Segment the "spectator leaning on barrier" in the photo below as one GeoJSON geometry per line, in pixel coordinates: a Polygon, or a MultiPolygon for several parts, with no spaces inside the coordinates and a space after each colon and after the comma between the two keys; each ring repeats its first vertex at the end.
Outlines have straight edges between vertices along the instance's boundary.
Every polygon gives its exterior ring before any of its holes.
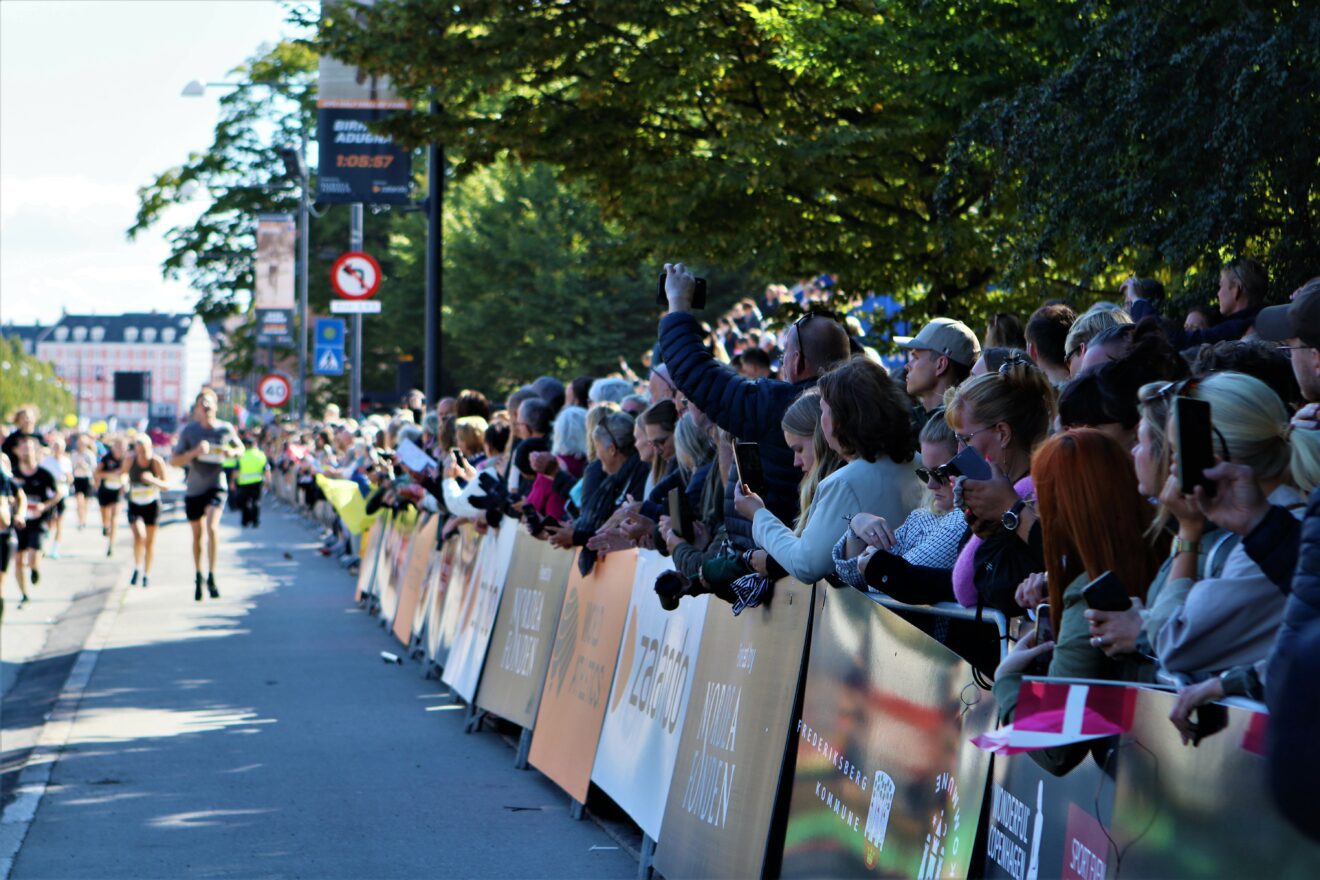
{"type": "Polygon", "coordinates": [[[906,374],[906,392],[918,402],[914,410],[918,431],[933,411],[941,407],[946,392],[966,380],[981,351],[981,346],[972,330],[961,322],[946,318],[936,318],[926,324],[916,336],[909,340],[901,340],[898,345],[909,352],[906,374]]]}
{"type": "Polygon", "coordinates": [[[1069,306],[1059,303],[1052,303],[1037,309],[1029,319],[1024,330],[1027,352],[1032,361],[1046,373],[1052,383],[1057,386],[1067,382],[1070,376],[1066,360],[1066,341],[1068,333],[1076,319],[1076,314],[1069,306]]]}
{"type": "MultiPolygon", "coordinates": [[[[1151,519],[1151,508],[1140,493],[1126,453],[1111,437],[1091,429],[1068,430],[1043,442],[1032,459],[1032,473],[1037,492],[1047,582],[1048,616],[1040,610],[1035,628],[1023,636],[996,670],[993,692],[998,703],[1002,723],[1011,720],[1018,698],[1021,676],[1029,671],[1037,659],[1049,656],[1049,677],[1131,681],[1141,680],[1145,660],[1130,654],[1118,659],[1110,658],[1092,641],[1084,613],[1087,606],[1081,590],[1104,572],[1112,572],[1132,597],[1142,598],[1158,565],[1158,554],[1142,539],[1151,519]],[[1037,634],[1044,634],[1047,624],[1055,638],[1038,641],[1037,634]]],[[[1060,776],[1084,759],[1090,744],[1035,751],[1030,756],[1046,770],[1060,776]]]]}
{"type": "Polygon", "coordinates": [[[1030,574],[1044,569],[1037,513],[1030,502],[1034,496],[1030,460],[1035,447],[1047,436],[1055,411],[1055,390],[1041,371],[1025,361],[1008,362],[998,371],[972,379],[948,393],[944,417],[957,436],[960,450],[971,446],[991,467],[992,479],[982,481],[960,478],[955,494],[973,532],[954,566],[953,585],[956,598],[962,605],[992,607],[1011,616],[1023,613],[1014,598],[1017,586],[1030,574]]]}
{"type": "Polygon", "coordinates": [[[969,531],[965,519],[954,507],[952,481],[945,467],[957,452],[957,438],[939,412],[929,420],[919,435],[921,462],[915,474],[930,498],[896,527],[884,517],[862,512],[851,518],[848,529],[833,550],[836,574],[843,582],[865,592],[870,586],[908,604],[930,604],[953,600],[951,570],[969,531]]]}
{"type": "Polygon", "coordinates": [[[739,486],[735,502],[739,513],[752,519],[754,538],[790,575],[809,584],[833,572],[832,548],[855,513],[870,512],[900,523],[921,503],[921,486],[914,481],[907,466],[913,456],[907,400],[882,367],[860,356],[825,374],[819,381],[822,432],[830,448],[844,461],[844,466],[821,481],[808,511],[802,511],[805,523],[798,535],[764,506],[760,498],[739,486]]]}
{"type": "MultiPolygon", "coordinates": [[[[809,312],[785,331],[781,380],[748,380],[719,362],[704,348],[700,328],[690,309],[696,279],[681,265],[666,264],[666,290],[670,311],[660,322],[659,337],[664,360],[678,389],[710,419],[742,441],[758,443],[766,485],[765,504],[780,522],[792,522],[797,514],[797,489],[801,474],[792,466],[793,455],[785,443],[780,423],[787,406],[805,389],[814,385],[821,373],[849,356],[848,336],[832,318],[809,312]]],[[[731,541],[739,552],[752,547],[751,522],[734,511],[732,486],[726,489],[726,525],[731,541]]]]}

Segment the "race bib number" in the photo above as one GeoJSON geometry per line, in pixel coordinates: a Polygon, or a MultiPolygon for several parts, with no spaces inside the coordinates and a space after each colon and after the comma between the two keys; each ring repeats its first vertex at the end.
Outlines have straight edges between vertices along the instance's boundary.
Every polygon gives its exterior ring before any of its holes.
{"type": "Polygon", "coordinates": [[[209,464],[222,465],[224,461],[224,457],[222,454],[212,453],[208,453],[197,457],[197,461],[204,462],[209,464]]]}
{"type": "Polygon", "coordinates": [[[119,490],[122,485],[122,481],[116,477],[114,478],[106,478],[102,480],[102,487],[110,490],[119,490]]]}
{"type": "Polygon", "coordinates": [[[134,486],[130,491],[130,500],[135,504],[142,505],[151,503],[157,501],[159,497],[159,492],[156,487],[148,486],[134,486]]]}
{"type": "Polygon", "coordinates": [[[32,501],[28,501],[26,507],[28,520],[33,520],[38,518],[42,515],[42,511],[40,502],[32,501]]]}

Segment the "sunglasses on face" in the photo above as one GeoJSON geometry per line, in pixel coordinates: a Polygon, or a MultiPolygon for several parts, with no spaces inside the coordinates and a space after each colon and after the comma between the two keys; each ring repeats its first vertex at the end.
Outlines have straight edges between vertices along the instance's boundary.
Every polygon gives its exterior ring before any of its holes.
{"type": "Polygon", "coordinates": [[[916,476],[923,485],[928,484],[931,479],[934,479],[937,484],[941,486],[948,484],[950,480],[949,475],[944,465],[929,469],[924,467],[919,467],[915,469],[916,476]]]}

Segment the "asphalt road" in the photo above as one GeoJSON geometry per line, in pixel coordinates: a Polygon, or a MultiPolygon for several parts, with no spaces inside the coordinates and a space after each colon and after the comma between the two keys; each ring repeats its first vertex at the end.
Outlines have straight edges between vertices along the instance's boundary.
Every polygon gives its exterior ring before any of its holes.
{"type": "Polygon", "coordinates": [[[463,711],[413,664],[385,665],[380,650],[398,650],[398,643],[353,603],[351,579],[333,563],[314,554],[314,537],[295,516],[269,505],[260,531],[241,530],[235,514],[225,513],[218,578],[222,599],[193,602],[188,529],[182,522],[162,527],[150,589],[127,586],[129,547],[123,535],[114,559],[106,562],[98,528],[66,540],[66,558],[47,562],[41,599],[19,612],[7,607],[3,635],[29,629],[7,654],[3,727],[5,761],[15,771],[30,753],[83,640],[96,642],[73,671],[87,686],[65,691],[43,741],[57,741],[46,787],[22,785],[4,812],[1,838],[21,843],[11,869],[13,878],[153,877],[635,877],[638,863],[599,824],[569,818],[567,797],[537,772],[513,770],[514,754],[505,738],[490,732],[463,734],[463,711]]]}

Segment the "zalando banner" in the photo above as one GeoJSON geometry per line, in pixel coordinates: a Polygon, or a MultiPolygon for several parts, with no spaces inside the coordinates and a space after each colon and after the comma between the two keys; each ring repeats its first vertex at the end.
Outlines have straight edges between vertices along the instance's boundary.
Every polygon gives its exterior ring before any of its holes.
{"type": "Polygon", "coordinates": [[[785,758],[789,747],[810,619],[812,587],[791,579],[779,580],[769,603],[733,616],[730,604],[718,601],[709,602],[690,705],[682,731],[677,762],[670,786],[656,858],[656,868],[666,879],[763,876],[774,813],[779,798],[785,758]]]}
{"type": "Polygon", "coordinates": [[[655,576],[673,567],[670,560],[655,551],[639,551],[636,573],[606,715],[591,777],[651,838],[658,841],[670,782],[677,757],[681,731],[690,696],[709,598],[685,599],[676,612],[664,612],[654,592],[655,576]]]}
{"type": "Polygon", "coordinates": [[[989,755],[970,742],[993,727],[997,716],[994,698],[975,684],[971,665],[917,628],[853,589],[818,590],[801,718],[795,728],[797,754],[781,874],[785,877],[858,876],[967,877],[990,768],[989,755]]]}
{"type": "Polygon", "coordinates": [[[637,551],[612,552],[599,560],[586,578],[572,565],[536,721],[529,762],[580,803],[585,803],[629,604],[630,592],[637,568],[637,551]]]}
{"type": "Polygon", "coordinates": [[[508,522],[501,528],[487,535],[477,562],[476,590],[468,606],[462,613],[457,634],[442,676],[442,681],[469,703],[473,702],[485,660],[517,536],[521,530],[516,522],[508,522]]]}
{"type": "Polygon", "coordinates": [[[495,625],[490,651],[477,696],[478,706],[522,727],[531,728],[535,722],[561,607],[563,603],[573,553],[532,537],[523,530],[519,530],[495,625]]]}

